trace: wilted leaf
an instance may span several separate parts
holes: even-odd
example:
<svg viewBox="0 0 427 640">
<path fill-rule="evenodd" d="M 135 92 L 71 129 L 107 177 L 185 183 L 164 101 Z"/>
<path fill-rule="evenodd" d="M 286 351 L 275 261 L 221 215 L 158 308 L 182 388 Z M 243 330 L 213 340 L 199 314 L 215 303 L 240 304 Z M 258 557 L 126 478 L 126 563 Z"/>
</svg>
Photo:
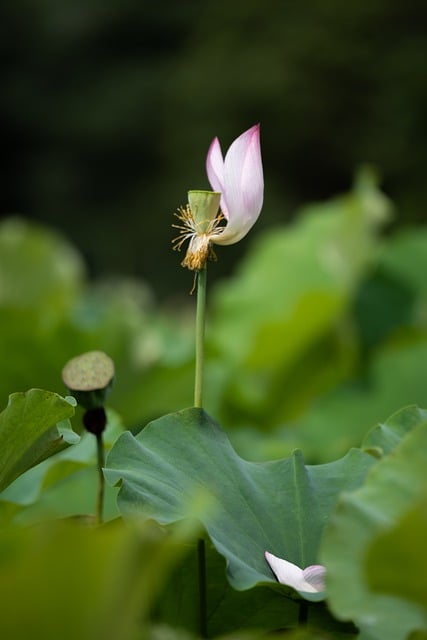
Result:
<svg viewBox="0 0 427 640">
<path fill-rule="evenodd" d="M 56 453 L 68 445 L 79 441 L 79 436 L 73 432 L 67 419 L 74 415 L 74 406 L 73 399 L 66 399 L 55 393 L 38 389 L 32 389 L 24 393 L 15 393 L 10 396 L 8 405 L 0 415 L 0 490 L 2 490 L 23 473 L 43 460 Z"/>
</svg>

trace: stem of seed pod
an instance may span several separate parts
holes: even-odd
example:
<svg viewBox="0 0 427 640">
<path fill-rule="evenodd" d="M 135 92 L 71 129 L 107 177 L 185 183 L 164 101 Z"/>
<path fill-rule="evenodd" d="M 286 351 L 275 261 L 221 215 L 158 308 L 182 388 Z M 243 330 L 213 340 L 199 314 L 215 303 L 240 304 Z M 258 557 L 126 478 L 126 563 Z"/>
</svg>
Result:
<svg viewBox="0 0 427 640">
<path fill-rule="evenodd" d="M 97 491 L 96 510 L 96 518 L 98 525 L 102 524 L 103 520 L 104 490 L 105 492 L 105 480 L 103 472 L 104 462 L 104 448 L 103 437 L 102 432 L 96 434 L 97 454 L 98 485 Z"/>
</svg>

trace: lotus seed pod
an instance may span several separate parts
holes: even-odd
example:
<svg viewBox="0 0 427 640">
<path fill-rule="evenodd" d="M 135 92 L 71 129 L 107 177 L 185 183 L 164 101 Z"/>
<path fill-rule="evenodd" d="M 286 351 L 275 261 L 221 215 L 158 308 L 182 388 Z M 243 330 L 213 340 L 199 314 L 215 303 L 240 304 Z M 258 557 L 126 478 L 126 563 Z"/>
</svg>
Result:
<svg viewBox="0 0 427 640">
<path fill-rule="evenodd" d="M 75 357 L 67 362 L 62 371 L 62 380 L 69 391 L 76 399 L 81 406 L 87 409 L 91 409 L 104 406 L 106 397 L 111 389 L 115 371 L 112 359 L 102 351 L 90 351 Z"/>
</svg>

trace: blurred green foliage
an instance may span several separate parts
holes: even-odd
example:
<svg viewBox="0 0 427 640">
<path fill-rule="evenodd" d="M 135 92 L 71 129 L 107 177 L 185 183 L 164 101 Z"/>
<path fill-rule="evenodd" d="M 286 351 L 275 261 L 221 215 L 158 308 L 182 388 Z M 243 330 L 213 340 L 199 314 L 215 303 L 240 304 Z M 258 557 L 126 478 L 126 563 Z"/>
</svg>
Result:
<svg viewBox="0 0 427 640">
<path fill-rule="evenodd" d="M 376 186 L 372 175 L 366 171 L 359 173 L 351 193 L 303 209 L 290 226 L 280 226 L 256 237 L 232 278 L 210 286 L 205 381 L 205 408 L 227 431 L 243 457 L 260 460 L 287 455 L 296 447 L 301 446 L 308 462 L 334 460 L 360 441 L 367 429 L 405 404 L 424 405 L 427 368 L 427 295 L 426 278 L 427 234 L 423 226 L 383 236 L 383 230 L 390 219 L 391 205 Z M 81 255 L 55 232 L 12 217 L 0 226 L 0 396 L 4 406 L 10 393 L 38 387 L 65 394 L 60 372 L 69 358 L 94 349 L 104 351 L 114 360 L 117 374 L 109 403 L 121 417 L 124 426 L 138 432 L 151 418 L 192 405 L 194 353 L 194 300 L 191 296 L 159 306 L 148 287 L 136 279 L 120 278 L 93 281 L 87 277 Z M 79 412 L 73 420 L 74 430 L 81 431 Z M 187 292 L 191 286 L 191 274 L 187 275 Z"/>
<path fill-rule="evenodd" d="M 383 234 L 391 220 L 392 204 L 377 187 L 373 173 L 363 170 L 348 193 L 302 209 L 291 224 L 259 233 L 231 278 L 210 285 L 206 353 L 205 405 L 207 412 L 221 423 L 238 452 L 229 444 L 222 451 L 219 440 L 200 447 L 203 457 L 191 453 L 198 442 L 158 428 L 161 438 L 149 447 L 155 498 L 159 499 L 164 467 L 154 455 L 155 444 L 174 473 L 192 476 L 197 463 L 199 481 L 207 471 L 218 482 L 220 499 L 237 524 L 245 512 L 236 497 L 248 491 L 248 514 L 255 500 L 279 547 L 289 537 L 295 543 L 294 518 L 303 515 L 307 524 L 296 542 L 309 545 L 313 560 L 320 543 L 330 577 L 327 600 L 333 614 L 321 603 L 310 603 L 308 627 L 289 637 L 312 639 L 326 634 L 333 638 L 356 636 L 353 620 L 363 627 L 359 640 L 381 638 L 384 628 L 399 640 L 410 629 L 424 630 L 424 581 L 410 578 L 423 540 L 425 492 L 425 412 L 407 408 L 384 423 L 386 417 L 404 404 L 424 405 L 427 368 L 427 231 L 422 225 Z M 175 546 L 174 529 L 155 527 L 140 535 L 111 521 L 119 516 L 116 500 L 119 487 L 107 487 L 104 526 L 92 531 L 96 486 L 96 447 L 92 434 L 82 434 L 81 412 L 63 399 L 62 366 L 71 358 L 88 350 L 102 349 L 115 361 L 116 379 L 109 401 L 105 446 L 118 448 L 124 427 L 139 433 L 151 419 L 191 406 L 194 369 L 194 299 L 190 296 L 159 305 L 146 283 L 130 278 L 90 279 L 82 256 L 60 233 L 22 218 L 8 218 L 0 226 L 0 392 L 4 409 L 0 426 L 6 443 L 1 461 L 7 471 L 13 453 L 20 475 L 0 494 L 0 585 L 2 604 L 12 601 L 0 625 L 10 640 L 26 637 L 30 625 L 37 631 L 43 627 L 45 638 L 56 637 L 64 624 L 64 637 L 118 637 L 187 640 L 198 633 L 195 599 L 194 521 L 209 523 L 204 500 L 195 501 Z M 209 623 L 212 635 L 247 629 L 248 639 L 257 640 L 267 629 L 294 628 L 301 618 L 301 603 L 281 587 L 257 585 L 241 596 L 227 584 L 224 561 L 207 541 Z M 296 446 L 302 448 L 307 465 L 293 466 L 314 476 L 298 510 L 291 508 L 274 524 L 279 510 L 259 483 L 262 470 L 280 469 L 301 456 L 257 465 L 249 461 L 288 457 Z M 237 548 L 251 564 L 253 536 L 247 528 L 242 536 L 234 527 L 223 542 L 234 562 Z M 33 464 L 50 453 L 51 438 L 69 432 L 68 419 L 81 440 L 31 468 Z M 365 481 L 350 462 L 359 456 L 373 466 Z M 246 471 L 236 493 L 225 480 L 234 468 Z M 311 507 L 316 498 L 332 510 L 315 521 Z M 188 470 L 176 462 L 179 448 L 192 460 Z M 362 444 L 366 451 L 346 452 L 353 446 L 360 447 L 365 433 L 378 421 L 379 425 Z M 400 544 L 399 565 L 390 567 L 393 544 Z M 336 471 L 344 455 L 344 483 L 338 487 Z M 156 429 L 153 425 L 137 437 L 145 442 Z M 215 450 L 224 467 L 204 457 Z M 412 582 L 401 587 L 398 580 L 403 571 Z M 384 617 L 368 619 L 373 606 Z M 323 527 L 330 517 L 333 523 L 321 540 Z M 79 613 L 69 620 L 69 601 Z M 270 489 L 277 498 L 280 487 L 272 481 Z M 65 518 L 60 526 L 39 524 Z M 399 614 L 399 624 L 394 625 L 389 611 Z M 285 492 L 294 486 L 290 480 L 281 487 Z M 138 473 L 150 465 L 137 463 Z M 360 505 L 357 518 L 350 506 Z M 177 418 L 159 419 L 157 426 Z M 84 605 L 93 592 L 90 609 Z M 138 458 L 132 443 L 131 458 Z"/>
<path fill-rule="evenodd" d="M 242 130 L 261 121 L 266 184 L 265 207 L 256 229 L 289 220 L 300 203 L 322 199 L 348 188 L 355 167 L 361 162 L 373 162 L 383 174 L 385 190 L 398 205 L 400 221 L 423 221 L 427 203 L 424 181 L 427 144 L 425 122 L 427 99 L 425 76 L 427 5 L 421 0 L 372 0 L 368 3 L 357 0 L 307 0 L 303 3 L 281 0 L 234 2 L 227 0 L 165 0 L 155 3 L 144 0 L 107 1 L 91 0 L 3 0 L 0 9 L 1 94 L 0 103 L 5 161 L 1 213 L 27 215 L 60 228 L 80 247 L 95 273 L 123 273 L 145 277 L 163 298 L 186 288 L 186 279 L 169 250 L 171 235 L 168 221 L 178 206 L 185 203 L 187 190 L 208 187 L 203 164 L 210 140 L 218 134 L 225 149 Z M 248 245 L 244 243 L 223 255 L 215 273 L 225 274 Z"/>
<path fill-rule="evenodd" d="M 367 563 L 368 584 L 376 591 L 398 596 L 404 600 L 421 605 L 426 613 L 427 605 L 427 576 L 426 557 L 424 553 L 420 553 L 425 544 L 427 529 L 427 511 L 426 494 L 420 500 L 411 500 L 411 506 L 390 530 L 377 536 L 370 547 Z M 407 579 L 402 580 L 401 570 L 404 566 Z M 389 562 L 391 557 L 395 559 L 394 563 Z"/>
<path fill-rule="evenodd" d="M 190 528 L 176 530 L 169 536 L 152 522 L 136 523 L 131 526 L 116 522 L 101 529 L 94 529 L 70 520 L 45 523 L 29 528 L 0 528 L 0 599 L 2 607 L 0 630 L 2 637 L 12 640 L 23 640 L 29 637 L 51 640 L 61 637 L 67 640 L 111 640 L 119 638 L 125 640 L 137 640 L 148 636 L 149 629 L 147 620 L 156 599 L 175 564 L 188 550 L 187 544 L 194 538 L 195 531 Z"/>
</svg>

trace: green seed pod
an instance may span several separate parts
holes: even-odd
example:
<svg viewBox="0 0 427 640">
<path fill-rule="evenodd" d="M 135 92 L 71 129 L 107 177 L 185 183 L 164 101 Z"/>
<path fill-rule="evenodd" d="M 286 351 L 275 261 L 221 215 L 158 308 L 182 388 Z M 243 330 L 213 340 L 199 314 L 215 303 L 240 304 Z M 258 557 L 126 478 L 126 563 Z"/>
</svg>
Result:
<svg viewBox="0 0 427 640">
<path fill-rule="evenodd" d="M 199 234 L 208 233 L 211 229 L 212 224 L 217 216 L 220 204 L 221 193 L 217 192 L 197 190 L 192 190 L 188 192 L 188 200 L 191 212 L 192 213 L 196 229 Z"/>
</svg>

